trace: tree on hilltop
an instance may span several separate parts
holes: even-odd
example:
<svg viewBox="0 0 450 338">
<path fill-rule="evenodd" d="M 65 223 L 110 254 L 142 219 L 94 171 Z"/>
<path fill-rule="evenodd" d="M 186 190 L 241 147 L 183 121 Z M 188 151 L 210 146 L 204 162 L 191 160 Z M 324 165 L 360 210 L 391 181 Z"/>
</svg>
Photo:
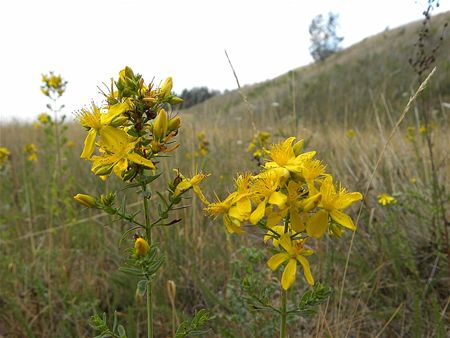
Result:
<svg viewBox="0 0 450 338">
<path fill-rule="evenodd" d="M 341 49 L 339 45 L 344 38 L 337 35 L 337 29 L 339 26 L 338 21 L 339 15 L 331 12 L 325 16 L 321 14 L 314 17 L 309 27 L 309 32 L 311 36 L 311 41 L 310 52 L 315 61 L 322 61 L 334 53 Z"/>
</svg>

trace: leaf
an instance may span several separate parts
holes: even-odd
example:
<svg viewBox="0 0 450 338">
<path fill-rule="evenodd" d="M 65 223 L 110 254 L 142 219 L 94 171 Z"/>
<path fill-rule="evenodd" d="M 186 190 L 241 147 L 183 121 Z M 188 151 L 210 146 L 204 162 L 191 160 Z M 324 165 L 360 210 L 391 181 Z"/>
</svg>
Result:
<svg viewBox="0 0 450 338">
<path fill-rule="evenodd" d="M 145 295 L 147 289 L 147 285 L 148 281 L 144 279 L 145 280 L 140 280 L 137 284 L 137 294 L 142 297 Z"/>
</svg>

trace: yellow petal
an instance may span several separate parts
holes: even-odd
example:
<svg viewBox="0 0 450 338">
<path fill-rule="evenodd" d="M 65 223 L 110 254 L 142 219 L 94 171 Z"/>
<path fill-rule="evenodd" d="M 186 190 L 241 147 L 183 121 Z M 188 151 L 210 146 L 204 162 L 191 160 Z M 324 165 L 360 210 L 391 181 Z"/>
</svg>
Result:
<svg viewBox="0 0 450 338">
<path fill-rule="evenodd" d="M 194 192 L 203 204 L 207 205 L 211 204 L 210 203 L 204 195 L 201 190 L 199 186 L 198 185 L 194 185 L 193 188 Z"/>
<path fill-rule="evenodd" d="M 309 218 L 306 229 L 308 234 L 309 235 L 313 237 L 319 238 L 322 237 L 325 232 L 327 228 L 328 222 L 328 212 L 324 210 L 320 210 L 320 211 L 316 213 L 316 214 Z"/>
<path fill-rule="evenodd" d="M 363 197 L 361 193 L 357 192 L 352 192 L 354 193 L 347 193 L 344 195 L 340 196 L 337 202 L 336 203 L 336 208 L 341 210 L 346 208 L 355 202 L 361 200 Z"/>
<path fill-rule="evenodd" d="M 230 208 L 228 213 L 230 217 L 231 217 L 240 221 L 244 221 L 245 219 L 244 215 L 242 214 L 237 206 L 234 206 Z"/>
<path fill-rule="evenodd" d="M 306 214 L 301 214 L 295 209 L 290 208 L 290 223 L 292 230 L 293 230 L 298 233 L 304 231 L 306 227 L 305 221 L 306 217 Z"/>
<path fill-rule="evenodd" d="M 130 138 L 127 133 L 123 130 L 119 129 L 109 126 L 104 126 L 99 131 L 101 143 L 106 149 L 112 152 L 117 153 L 125 149 L 130 142 Z"/>
<path fill-rule="evenodd" d="M 309 285 L 314 285 L 314 280 L 312 276 L 309 263 L 307 259 L 299 255 L 298 257 L 297 255 L 297 259 L 301 264 L 302 266 L 304 271 L 304 275 Z"/>
<path fill-rule="evenodd" d="M 179 196 L 182 193 L 186 191 L 192 187 L 192 183 L 188 180 L 187 180 L 180 182 L 176 187 L 175 191 L 173 195 L 175 197 Z"/>
<path fill-rule="evenodd" d="M 282 275 L 281 284 L 283 289 L 286 290 L 290 288 L 294 282 L 296 277 L 297 260 L 291 258 L 285 268 Z"/>
<path fill-rule="evenodd" d="M 91 156 L 94 150 L 95 143 L 95 139 L 97 134 L 96 130 L 92 128 L 88 133 L 84 142 L 84 147 L 81 155 L 80 158 L 87 159 L 89 159 Z"/>
<path fill-rule="evenodd" d="M 248 218 L 251 212 L 251 203 L 249 199 L 247 198 L 242 198 L 244 199 L 240 199 L 236 204 L 237 209 L 238 208 L 241 215 L 246 215 L 246 218 Z"/>
<path fill-rule="evenodd" d="M 107 114 L 102 114 L 101 117 L 101 123 L 105 125 L 109 124 L 114 118 L 122 114 L 128 110 L 130 109 L 130 99 L 127 99 L 127 100 L 121 103 L 116 104 L 110 107 Z"/>
<path fill-rule="evenodd" d="M 278 253 L 273 256 L 268 260 L 267 264 L 270 269 L 274 271 L 275 270 L 285 261 L 290 259 L 290 256 L 286 253 Z"/>
<path fill-rule="evenodd" d="M 290 237 L 289 234 L 283 233 L 280 238 L 279 241 L 282 247 L 289 253 L 291 253 L 292 249 L 292 242 Z"/>
<path fill-rule="evenodd" d="M 337 210 L 332 210 L 330 214 L 332 219 L 343 226 L 346 227 L 351 230 L 356 230 L 356 227 L 353 222 L 350 216 L 347 215 L 341 211 Z"/>
<path fill-rule="evenodd" d="M 259 203 L 257 207 L 252 213 L 249 218 L 249 219 L 252 224 L 256 224 L 264 217 L 265 211 L 266 203 L 267 202 L 263 201 Z"/>
<path fill-rule="evenodd" d="M 286 212 L 284 211 L 275 212 L 271 211 L 272 212 L 268 213 L 267 223 L 267 227 L 271 228 L 279 224 L 282 219 L 286 214 Z"/>
<path fill-rule="evenodd" d="M 227 216 L 229 215 L 224 215 L 224 224 L 228 232 L 231 233 L 243 234 L 244 232 L 240 227 L 238 221 L 231 221 L 231 219 Z"/>
<path fill-rule="evenodd" d="M 138 154 L 134 153 L 129 153 L 127 156 L 128 159 L 133 162 L 141 165 L 153 170 L 156 169 L 156 168 L 151 160 L 145 158 Z"/>
<path fill-rule="evenodd" d="M 269 198 L 269 204 L 277 205 L 281 210 L 284 206 L 287 200 L 287 196 L 280 192 L 276 191 L 271 194 Z"/>
<path fill-rule="evenodd" d="M 117 162 L 118 163 L 114 166 L 113 170 L 117 177 L 122 178 L 124 172 L 127 170 L 128 166 L 128 162 L 126 159 L 122 159 Z"/>
</svg>

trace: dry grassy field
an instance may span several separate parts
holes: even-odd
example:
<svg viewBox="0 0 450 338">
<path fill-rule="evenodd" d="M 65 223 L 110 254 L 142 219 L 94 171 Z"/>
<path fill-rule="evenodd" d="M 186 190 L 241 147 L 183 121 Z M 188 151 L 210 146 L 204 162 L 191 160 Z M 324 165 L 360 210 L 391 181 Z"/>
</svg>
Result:
<svg viewBox="0 0 450 338">
<path fill-rule="evenodd" d="M 351 191 L 361 192 L 364 198 L 347 211 L 357 225 L 356 232 L 347 231 L 339 242 L 328 236 L 310 245 L 318 253 L 309 259 L 315 280 L 332 289 L 331 295 L 308 316 L 293 315 L 288 318 L 288 337 L 448 337 L 449 332 L 449 167 L 450 60 L 448 35 L 436 58 L 436 71 L 406 111 L 408 101 L 418 88 L 420 81 L 408 63 L 420 24 L 412 24 L 370 38 L 319 63 L 294 70 L 276 79 L 220 95 L 180 113 L 181 125 L 177 139 L 181 147 L 158 165 L 163 177 L 153 182 L 152 191 L 163 191 L 175 168 L 190 176 L 200 170 L 212 174 L 201 183 L 201 190 L 210 201 L 231 191 L 236 173 L 257 172 L 258 166 L 247 149 L 254 135 L 262 130 L 272 134 L 269 143 L 276 143 L 291 136 L 305 140 L 304 151 L 317 150 L 316 157 L 327 164 L 327 170 Z M 122 182 L 113 176 L 105 182 L 90 173 L 90 162 L 79 159 L 86 133 L 77 122 L 65 122 L 59 126 L 59 139 L 55 138 L 54 128 L 28 123 L 7 123 L 0 126 L 0 147 L 6 147 L 11 153 L 0 172 L 0 337 L 87 337 L 96 335 L 87 321 L 92 314 L 105 312 L 111 322 L 114 311 L 129 337 L 144 337 L 146 330 L 145 297 L 136 292 L 137 278 L 119 271 L 133 245 L 133 236 L 121 236 L 130 223 L 96 209 L 85 208 L 72 199 L 78 192 L 95 196 L 122 189 Z M 258 285 L 271 290 L 278 282 L 278 273 L 267 268 L 265 244 L 253 233 L 254 227 L 246 224 L 247 236 L 228 234 L 220 218 L 207 217 L 198 198 L 194 196 L 184 201 L 191 207 L 174 211 L 174 218 L 182 220 L 170 226 L 154 228 L 153 237 L 166 258 L 153 283 L 155 337 L 173 337 L 173 326 L 192 316 L 198 309 L 206 309 L 210 314 L 203 337 L 274 337 L 278 335 L 279 321 L 274 314 L 249 308 L 244 280 L 251 274 Z M 137 219 L 143 219 L 141 198 L 128 189 L 122 193 L 128 212 L 138 212 Z M 310 287 L 298 271 L 297 282 L 287 295 L 294 304 Z M 439 36 L 443 24 L 450 16 L 446 13 L 433 19 L 434 35 Z M 23 149 L 26 144 L 36 144 L 38 161 L 29 161 Z M 202 132 L 209 144 L 201 156 L 195 156 L 200 142 L 196 135 Z M 377 199 L 382 194 L 393 196 L 397 203 L 382 205 Z M 149 198 L 150 214 L 156 216 L 157 193 Z M 273 304 L 280 302 L 280 289 L 273 290 Z M 176 286 L 176 297 L 170 290 L 172 281 Z"/>
</svg>

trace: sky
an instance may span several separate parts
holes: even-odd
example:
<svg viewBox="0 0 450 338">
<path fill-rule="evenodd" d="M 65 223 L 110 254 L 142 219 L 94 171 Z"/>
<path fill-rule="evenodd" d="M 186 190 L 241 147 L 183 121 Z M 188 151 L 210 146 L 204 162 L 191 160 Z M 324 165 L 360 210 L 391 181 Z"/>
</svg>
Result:
<svg viewBox="0 0 450 338">
<path fill-rule="evenodd" d="M 148 83 L 153 77 L 157 83 L 169 76 L 173 77 L 174 91 L 179 93 L 185 88 L 200 86 L 221 90 L 236 88 L 236 82 L 224 53 L 226 49 L 242 85 L 265 81 L 312 62 L 309 52 L 310 42 L 308 28 L 315 15 L 331 12 L 339 13 L 340 35 L 344 37 L 342 46 L 347 47 L 367 37 L 412 21 L 422 19 L 422 13 L 428 4 L 426 0 L 319 0 L 313 1 L 297 0 L 43 0 L 0 1 L 0 29 L 2 77 L 0 81 L 0 122 L 4 123 L 12 119 L 31 120 L 46 110 L 47 98 L 40 93 L 41 74 L 53 71 L 68 81 L 67 90 L 60 101 L 66 105 L 64 111 L 70 118 L 73 112 L 89 105 L 91 101 L 100 102 L 101 98 L 97 87 L 115 77 L 126 66 L 143 75 Z M 450 0 L 440 0 L 440 6 L 432 14 L 450 10 Z"/>
</svg>

